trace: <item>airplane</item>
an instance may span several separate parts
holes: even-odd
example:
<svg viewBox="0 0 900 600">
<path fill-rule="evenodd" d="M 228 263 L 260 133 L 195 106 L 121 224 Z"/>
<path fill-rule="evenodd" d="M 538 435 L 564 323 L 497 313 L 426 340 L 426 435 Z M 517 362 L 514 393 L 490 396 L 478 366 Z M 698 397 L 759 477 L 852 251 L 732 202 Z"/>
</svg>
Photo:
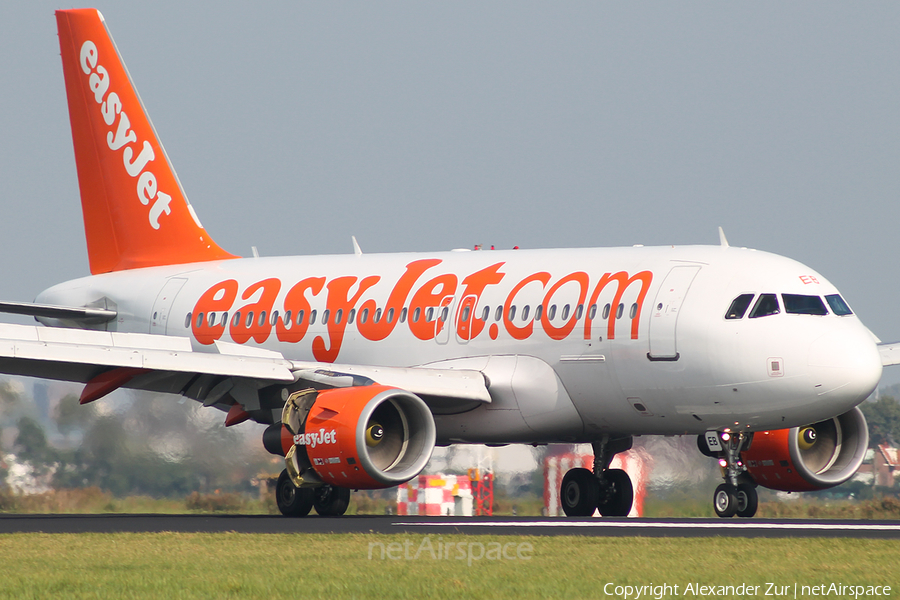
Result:
<svg viewBox="0 0 900 600">
<path fill-rule="evenodd" d="M 0 312 L 34 316 L 40 326 L 0 324 L 0 372 L 82 383 L 81 403 L 92 402 L 120 388 L 178 394 L 224 412 L 227 427 L 249 420 L 266 425 L 262 445 L 286 460 L 274 494 L 284 516 L 343 515 L 353 490 L 387 488 L 408 482 L 425 468 L 437 444 L 592 444 L 594 469 L 576 468 L 565 474 L 559 493 L 568 517 L 627 516 L 633 503 L 633 485 L 625 471 L 609 468 L 614 455 L 631 448 L 635 435 L 696 435 L 699 450 L 720 463 L 723 479 L 712 495 L 718 517 L 753 517 L 758 507 L 758 486 L 787 491 L 823 490 L 849 480 L 862 464 L 868 444 L 867 424 L 858 406 L 877 387 L 884 366 L 900 363 L 900 344 L 882 344 L 860 321 L 835 287 L 816 271 L 787 257 L 729 245 L 721 228 L 719 245 L 365 254 L 354 240 L 352 255 L 240 258 L 223 249 L 207 233 L 185 195 L 99 11 L 75 8 L 56 13 L 91 275 L 44 289 L 32 303 L 0 302 Z"/>
</svg>

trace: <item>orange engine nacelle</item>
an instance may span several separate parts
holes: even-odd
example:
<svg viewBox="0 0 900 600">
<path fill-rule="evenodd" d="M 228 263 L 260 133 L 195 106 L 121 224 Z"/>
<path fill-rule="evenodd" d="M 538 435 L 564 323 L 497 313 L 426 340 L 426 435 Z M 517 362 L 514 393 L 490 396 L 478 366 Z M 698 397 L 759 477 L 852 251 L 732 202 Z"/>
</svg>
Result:
<svg viewBox="0 0 900 600">
<path fill-rule="evenodd" d="M 868 432 L 865 418 L 858 407 L 839 416 L 804 427 L 754 433 L 750 448 L 741 454 L 748 471 L 757 484 L 772 489 L 784 491 L 813 491 L 833 487 L 845 482 L 856 473 L 863 461 L 868 447 Z"/>
<path fill-rule="evenodd" d="M 326 390 L 318 392 L 299 433 L 295 434 L 284 424 L 273 426 L 264 436 L 264 443 L 270 452 L 287 455 L 292 446 L 307 458 L 312 469 L 324 483 L 354 489 L 378 489 L 402 484 L 419 474 L 430 459 L 435 444 L 436 432 L 431 412 L 422 400 L 410 392 L 385 386 L 371 385 Z"/>
</svg>

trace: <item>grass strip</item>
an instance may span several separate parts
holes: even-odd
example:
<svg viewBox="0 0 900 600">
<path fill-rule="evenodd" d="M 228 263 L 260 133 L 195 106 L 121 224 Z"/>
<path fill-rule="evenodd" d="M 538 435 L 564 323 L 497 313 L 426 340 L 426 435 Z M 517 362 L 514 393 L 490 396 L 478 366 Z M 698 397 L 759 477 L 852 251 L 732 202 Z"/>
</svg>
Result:
<svg viewBox="0 0 900 600">
<path fill-rule="evenodd" d="M 701 594 L 684 594 L 687 584 L 720 586 L 759 585 L 757 593 L 741 597 L 766 597 L 767 583 L 789 588 L 787 596 L 793 598 L 793 586 L 829 584 L 891 586 L 891 597 L 900 589 L 900 572 L 895 568 L 900 542 L 892 540 L 825 539 L 637 538 L 344 534 L 334 535 L 288 534 L 283 535 L 170 533 L 124 534 L 9 534 L 0 536 L 0 598 L 440 598 L 481 597 L 504 598 L 616 598 L 615 586 L 679 585 L 679 593 L 659 594 L 646 589 L 641 597 L 689 597 Z"/>
</svg>

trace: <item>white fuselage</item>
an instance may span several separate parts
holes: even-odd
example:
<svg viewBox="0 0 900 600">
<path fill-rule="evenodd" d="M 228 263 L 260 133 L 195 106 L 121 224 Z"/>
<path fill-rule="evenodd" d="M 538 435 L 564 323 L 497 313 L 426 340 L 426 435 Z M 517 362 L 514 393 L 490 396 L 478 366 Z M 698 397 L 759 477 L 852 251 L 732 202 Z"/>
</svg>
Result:
<svg viewBox="0 0 900 600">
<path fill-rule="evenodd" d="M 739 295 L 786 294 L 825 297 L 839 292 L 819 274 L 796 261 L 763 252 L 732 247 L 692 246 L 390 254 L 240 259 L 116 272 L 67 282 L 41 293 L 36 302 L 69 306 L 104 303 L 119 312 L 109 329 L 190 337 L 196 350 L 216 351 L 215 341 L 274 350 L 293 360 L 384 366 L 438 366 L 480 369 L 491 379 L 492 404 L 434 409 L 439 442 L 498 442 L 589 441 L 605 434 L 679 434 L 726 428 L 758 430 L 800 426 L 840 414 L 860 403 L 876 386 L 882 371 L 875 339 L 854 314 L 788 314 L 782 304 L 777 315 L 725 319 L 730 303 Z"/>
</svg>

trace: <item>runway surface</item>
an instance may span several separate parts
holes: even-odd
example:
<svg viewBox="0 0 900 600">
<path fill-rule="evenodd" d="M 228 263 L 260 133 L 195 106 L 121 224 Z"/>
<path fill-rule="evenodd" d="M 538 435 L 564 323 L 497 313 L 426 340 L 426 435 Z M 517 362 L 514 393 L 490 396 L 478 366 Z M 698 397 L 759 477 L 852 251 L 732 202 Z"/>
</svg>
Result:
<svg viewBox="0 0 900 600">
<path fill-rule="evenodd" d="M 365 533 L 384 534 L 397 533 L 485 535 L 541 535 L 683 537 L 717 536 L 734 537 L 843 537 L 900 539 L 900 521 L 773 520 L 743 519 L 615 519 L 583 518 L 579 519 L 512 517 L 423 517 L 365 516 L 286 518 L 277 516 L 202 515 L 0 515 L 0 533 L 39 532 L 50 533 L 181 532 L 302 533 Z"/>
</svg>

